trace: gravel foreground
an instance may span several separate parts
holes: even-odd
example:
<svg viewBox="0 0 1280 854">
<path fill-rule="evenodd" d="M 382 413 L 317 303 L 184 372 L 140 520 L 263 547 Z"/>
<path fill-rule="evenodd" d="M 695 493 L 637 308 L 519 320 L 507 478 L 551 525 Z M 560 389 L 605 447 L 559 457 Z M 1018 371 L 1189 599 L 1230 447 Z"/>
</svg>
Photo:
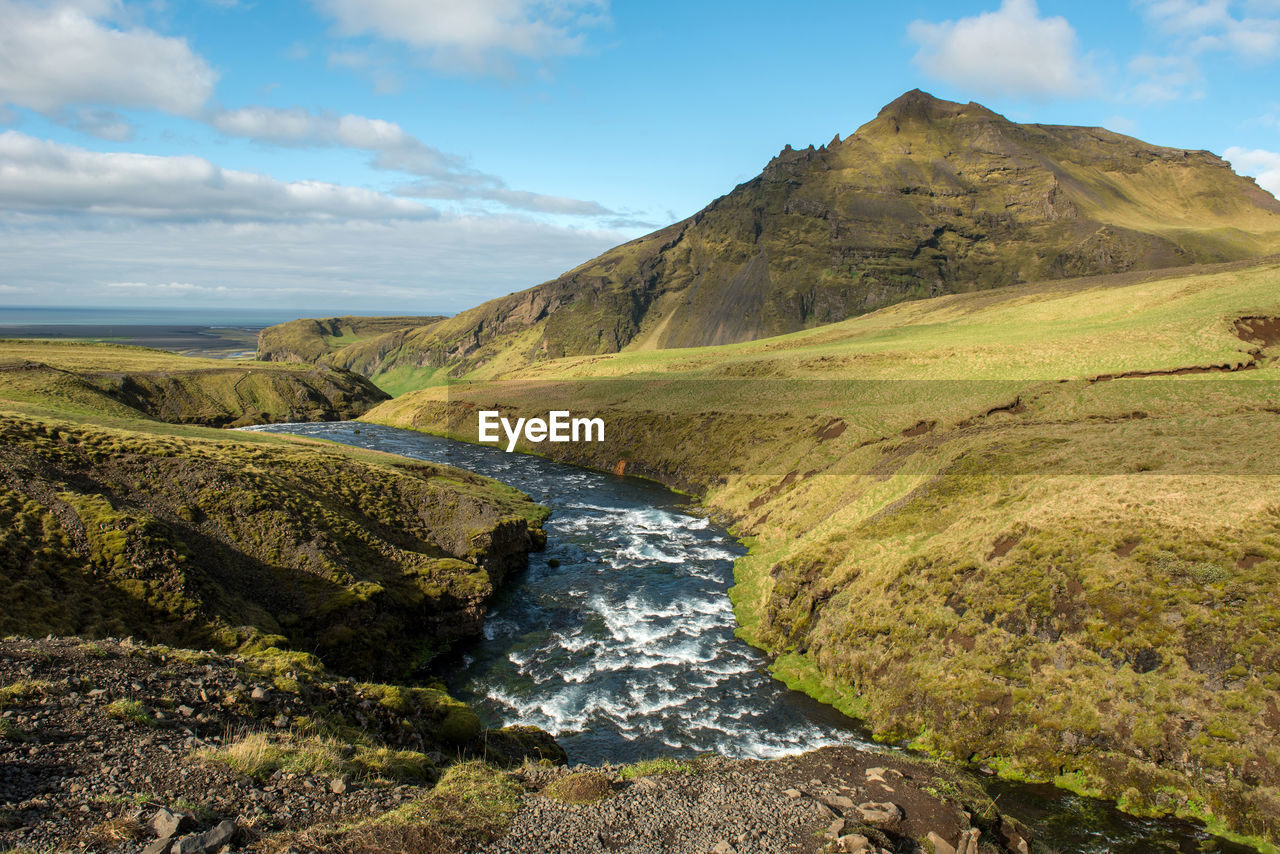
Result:
<svg viewBox="0 0 1280 854">
<path fill-rule="evenodd" d="M 980 788 L 940 766 L 839 746 L 767 762 L 709 757 L 686 761 L 664 759 L 630 766 L 566 767 L 526 758 L 507 771 L 489 771 L 517 794 L 501 822 L 483 836 L 455 827 L 429 845 L 374 843 L 375 835 L 344 835 L 344 828 L 373 826 L 431 799 L 433 783 L 467 752 L 459 748 L 452 757 L 412 741 L 410 728 L 365 685 L 336 677 L 301 689 L 288 672 L 273 680 L 248 666 L 245 658 L 140 645 L 131 641 L 10 638 L 0 642 L 0 852 L 11 854 L 82 851 L 160 854 L 208 854 L 237 851 L 300 854 L 318 851 L 520 854 L 631 852 L 638 854 L 786 854 L 818 851 L 995 854 L 1029 851 L 1027 831 L 1000 816 Z M 294 749 L 289 760 L 248 770 L 217 756 L 245 740 Z M 320 688 L 325 713 L 362 723 L 349 742 L 298 734 L 314 722 Z"/>
</svg>

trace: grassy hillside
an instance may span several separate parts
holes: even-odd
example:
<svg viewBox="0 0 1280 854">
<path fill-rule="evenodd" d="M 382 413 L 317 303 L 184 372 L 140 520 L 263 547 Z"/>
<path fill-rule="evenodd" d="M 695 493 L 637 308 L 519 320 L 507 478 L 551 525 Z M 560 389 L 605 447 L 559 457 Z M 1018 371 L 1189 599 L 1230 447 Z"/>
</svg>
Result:
<svg viewBox="0 0 1280 854">
<path fill-rule="evenodd" d="M 1211 153 L 1164 148 L 1098 128 L 1016 124 L 979 105 L 945 102 L 915 90 L 896 100 L 847 138 L 803 150 L 786 148 L 757 175 L 686 220 L 615 248 L 552 281 L 490 302 L 439 323 L 368 339 L 323 358 L 375 378 L 399 371 L 387 386 L 397 392 L 441 378 L 429 369 L 445 368 L 453 377 L 481 370 L 491 375 L 540 360 L 632 350 L 684 348 L 742 342 L 835 322 L 903 301 L 1035 281 L 1249 259 L 1280 251 L 1280 202 Z"/>
<path fill-rule="evenodd" d="M 164 351 L 118 345 L 56 341 L 0 340 L 0 393 L 7 399 L 39 403 L 86 414 L 107 414 L 119 417 L 145 417 L 167 422 L 227 426 L 291 421 L 348 419 L 358 415 L 388 396 L 363 377 L 346 371 L 301 364 L 288 365 L 185 357 Z"/>
<path fill-rule="evenodd" d="M 366 419 L 475 439 L 477 407 L 530 416 L 558 408 L 605 417 L 606 443 L 525 447 L 571 461 L 644 475 L 702 494 L 709 510 L 732 521 L 753 547 L 736 568 L 735 606 L 744 637 L 776 654 L 775 672 L 796 686 L 865 718 L 883 738 L 904 739 L 941 754 L 1116 799 L 1129 810 L 1197 816 L 1247 834 L 1280 840 L 1280 612 L 1273 596 L 1280 570 L 1280 264 L 1269 262 L 1152 275 L 1139 273 L 1021 286 L 901 304 L 850 321 L 751 343 L 563 359 L 408 394 L 371 410 Z"/>
<path fill-rule="evenodd" d="M 352 417 L 382 395 L 362 377 L 328 368 L 192 359 L 140 348 L 41 342 L 0 342 L 0 627 L 0 634 L 134 635 L 166 643 L 218 648 L 284 646 L 316 653 L 330 666 L 359 675 L 399 676 L 453 639 L 478 632 L 486 601 L 503 578 L 540 544 L 542 510 L 512 488 L 455 469 L 280 437 L 180 425 L 189 422 L 223 423 L 315 417 Z"/>
<path fill-rule="evenodd" d="M 345 316 L 336 318 L 300 319 L 265 328 L 258 335 L 257 358 L 266 361 L 319 363 L 354 371 L 367 377 L 379 373 L 383 361 L 389 358 L 394 361 L 398 343 L 411 331 L 431 326 L 446 318 L 439 316 L 402 316 L 376 317 Z"/>
</svg>

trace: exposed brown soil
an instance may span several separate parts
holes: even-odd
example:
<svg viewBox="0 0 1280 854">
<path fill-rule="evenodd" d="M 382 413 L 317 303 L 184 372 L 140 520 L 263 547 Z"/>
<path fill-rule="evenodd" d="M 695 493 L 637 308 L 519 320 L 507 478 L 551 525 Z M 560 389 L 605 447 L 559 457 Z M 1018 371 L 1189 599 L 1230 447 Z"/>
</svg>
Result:
<svg viewBox="0 0 1280 854">
<path fill-rule="evenodd" d="M 1246 570 L 1251 569 L 1263 562 L 1265 558 L 1259 555 L 1253 554 L 1247 554 L 1239 559 L 1236 564 L 1237 568 Z"/>
<path fill-rule="evenodd" d="M 1022 534 L 1008 534 L 1000 537 L 994 542 L 992 551 L 987 556 L 988 561 L 999 559 L 1007 555 L 1022 538 Z"/>
<path fill-rule="evenodd" d="M 922 420 L 913 426 L 902 431 L 903 437 L 916 437 L 932 431 L 937 426 L 937 422 L 933 420 L 926 421 Z"/>
<path fill-rule="evenodd" d="M 1151 370 L 1146 371 L 1138 370 L 1114 374 L 1103 374 L 1092 378 L 1088 381 L 1094 383 L 1109 381 L 1116 379 L 1189 375 L 1211 373 L 1226 373 L 1257 369 L 1259 367 L 1256 361 L 1252 360 L 1243 363 L 1199 366 L 1191 366 L 1173 369 Z"/>
<path fill-rule="evenodd" d="M 1256 316 L 1248 316 L 1237 319 L 1233 326 L 1236 335 L 1246 342 L 1257 344 L 1265 348 L 1269 348 L 1280 345 L 1280 317 Z"/>
<path fill-rule="evenodd" d="M 749 509 L 755 509 L 771 500 L 778 494 L 797 479 L 798 471 L 792 470 L 785 475 L 781 481 L 758 496 L 748 505 Z"/>
<path fill-rule="evenodd" d="M 834 419 L 820 430 L 817 435 L 819 442 L 836 438 L 843 434 L 847 428 L 846 422 L 842 419 Z"/>
<path fill-rule="evenodd" d="M 1139 543 L 1139 540 L 1128 540 L 1113 550 L 1113 553 L 1117 556 L 1123 558 L 1130 556 Z"/>
<path fill-rule="evenodd" d="M 1026 411 L 1026 407 L 1022 401 L 1021 397 L 1017 397 L 1013 402 L 1003 405 L 991 408 L 985 413 L 988 417 L 995 414 L 1003 412 L 1014 414 L 1021 414 Z"/>
</svg>

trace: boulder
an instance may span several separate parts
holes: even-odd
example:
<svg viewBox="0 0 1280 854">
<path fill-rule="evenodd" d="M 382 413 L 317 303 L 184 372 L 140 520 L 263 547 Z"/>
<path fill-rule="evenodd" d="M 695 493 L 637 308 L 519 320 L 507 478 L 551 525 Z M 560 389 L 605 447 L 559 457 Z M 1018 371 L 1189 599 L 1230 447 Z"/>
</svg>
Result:
<svg viewBox="0 0 1280 854">
<path fill-rule="evenodd" d="M 956 849 L 935 832 L 930 831 L 925 839 L 932 845 L 932 852 L 926 852 L 926 854 L 956 854 Z"/>
<path fill-rule="evenodd" d="M 860 804 L 856 807 L 864 823 L 882 829 L 891 829 L 896 828 L 903 818 L 902 810 L 895 804 L 888 802 L 868 802 Z"/>
<path fill-rule="evenodd" d="M 194 821 L 190 815 L 183 813 L 175 813 L 166 808 L 161 808 L 151 818 L 149 825 L 156 836 L 162 839 L 167 839 L 194 827 Z"/>
<path fill-rule="evenodd" d="M 170 850 L 175 854 L 214 854 L 233 841 L 239 829 L 234 821 L 225 820 L 206 832 L 185 837 L 179 841 L 175 847 Z"/>
<path fill-rule="evenodd" d="M 871 842 L 866 836 L 859 834 L 851 834 L 841 837 L 838 841 L 839 850 L 845 854 L 867 854 L 875 850 Z"/>
</svg>

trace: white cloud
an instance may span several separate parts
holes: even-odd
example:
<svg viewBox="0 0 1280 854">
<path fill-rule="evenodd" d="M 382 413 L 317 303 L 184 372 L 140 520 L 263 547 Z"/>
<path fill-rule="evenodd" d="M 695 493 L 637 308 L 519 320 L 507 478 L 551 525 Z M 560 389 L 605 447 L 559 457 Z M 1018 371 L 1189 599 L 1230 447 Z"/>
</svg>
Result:
<svg viewBox="0 0 1280 854">
<path fill-rule="evenodd" d="M 196 156 L 169 157 L 124 153 L 101 153 L 42 140 L 14 131 L 0 132 L 0 206 L 7 210 L 34 213 L 78 213 L 141 219 L 173 220 L 284 221 L 324 218 L 359 219 L 420 218 L 438 216 L 437 211 L 420 204 L 364 189 L 311 181 L 283 182 L 264 175 L 224 169 Z"/>
<path fill-rule="evenodd" d="M 938 23 L 918 20 L 909 25 L 907 36 L 920 47 L 913 60 L 925 72 L 954 85 L 966 87 L 983 94 L 1046 97 L 1084 95 L 1097 89 L 1095 74 L 1081 55 L 1075 31 L 1064 17 L 1040 17 L 1035 0 L 1004 0 L 999 10 L 957 20 Z"/>
<path fill-rule="evenodd" d="M 223 285 L 211 286 L 198 285 L 185 282 L 153 283 L 139 282 L 106 282 L 103 287 L 118 292 L 122 292 L 129 296 L 176 296 L 185 297 L 195 294 L 226 294 L 230 289 Z"/>
<path fill-rule="evenodd" d="M 1239 173 L 1255 177 L 1259 185 L 1278 198 L 1280 198 L 1280 152 L 1258 149 L 1246 149 L 1242 147 L 1232 146 L 1225 151 L 1224 156 Z"/>
<path fill-rule="evenodd" d="M 87 134 L 106 140 L 119 142 L 132 140 L 135 130 L 135 126 L 115 111 L 85 107 L 61 111 L 53 117 L 60 122 Z"/>
<path fill-rule="evenodd" d="M 514 209 L 550 214 L 580 216 L 610 216 L 616 214 L 596 202 L 507 189 L 504 185 L 494 185 L 488 182 L 479 186 L 461 186 L 444 183 L 416 182 L 394 188 L 395 195 L 421 198 L 445 200 L 470 200 L 493 201 Z"/>
<path fill-rule="evenodd" d="M 1270 59 L 1280 55 L 1280 5 L 1273 2 L 1217 0 L 1136 0 L 1144 15 L 1161 33 L 1172 38 L 1179 50 L 1197 53 L 1208 51 L 1224 51 L 1249 59 Z"/>
<path fill-rule="evenodd" d="M 562 228 L 517 217 L 445 217 L 438 220 L 319 222 L 92 222 L 79 218 L 18 222 L 0 218 L 0 288 L 10 288 L 11 302 L 31 301 L 30 291 L 44 304 L 113 305 L 125 297 L 137 303 L 225 306 L 229 304 L 293 308 L 301 317 L 317 307 L 370 311 L 453 312 L 554 277 L 636 234 L 632 232 Z"/>
<path fill-rule="evenodd" d="M 433 65 L 452 70 L 476 71 L 491 70 L 506 56 L 539 59 L 580 53 L 584 49 L 585 31 L 608 24 L 608 0 L 381 0 L 312 0 L 317 7 L 335 20 L 338 34 L 346 36 L 369 34 L 426 51 Z"/>
<path fill-rule="evenodd" d="M 199 110 L 211 95 L 218 74 L 181 39 L 164 36 L 139 26 L 114 26 L 109 19 L 124 12 L 119 3 L 108 0 L 88 0 L 41 5 L 13 0 L 0 0 L 0 102 L 55 115 L 65 107 L 89 105 L 123 108 L 152 108 L 187 116 Z"/>
<path fill-rule="evenodd" d="M 440 151 L 408 133 L 396 123 L 354 115 L 312 112 L 298 108 L 288 109 L 255 106 L 232 110 L 213 111 L 208 118 L 213 127 L 226 134 L 284 146 L 340 146 L 367 151 L 373 154 L 370 165 L 379 170 L 404 172 L 430 179 L 405 185 L 394 191 L 396 195 L 457 201 L 470 200 L 495 202 L 511 209 L 543 213 L 583 216 L 607 216 L 616 213 L 595 202 L 509 189 L 503 179 L 470 168 L 463 158 Z"/>
<path fill-rule="evenodd" d="M 1155 56 L 1143 54 L 1135 57 L 1129 62 L 1129 70 L 1135 81 L 1128 91 L 1123 95 L 1124 100 L 1146 103 L 1155 103 L 1179 100 L 1196 100 L 1205 96 L 1204 79 L 1196 62 L 1188 56 Z"/>
<path fill-rule="evenodd" d="M 429 147 L 406 132 L 397 123 L 350 114 L 344 115 L 327 112 L 316 113 L 300 108 L 279 108 L 251 106 L 233 110 L 212 111 L 208 119 L 213 127 L 226 134 L 275 144 L 308 146 L 321 145 L 335 145 L 374 151 L 407 151 L 427 155 L 435 161 L 438 169 L 458 168 L 461 159 Z"/>
</svg>

